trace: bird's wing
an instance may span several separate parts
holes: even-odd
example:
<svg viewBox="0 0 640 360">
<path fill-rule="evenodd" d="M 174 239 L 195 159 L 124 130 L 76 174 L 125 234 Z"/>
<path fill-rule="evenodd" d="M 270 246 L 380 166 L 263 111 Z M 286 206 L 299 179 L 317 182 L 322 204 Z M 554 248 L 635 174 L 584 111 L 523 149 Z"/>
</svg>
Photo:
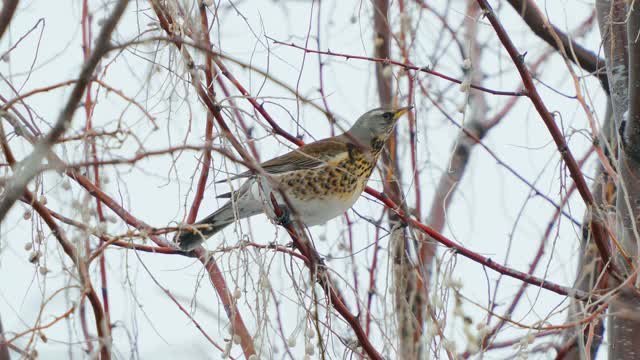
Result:
<svg viewBox="0 0 640 360">
<path fill-rule="evenodd" d="M 263 170 L 269 174 L 278 174 L 295 170 L 310 169 L 339 161 L 349 156 L 349 146 L 347 142 L 339 138 L 334 137 L 317 141 L 303 146 L 288 153 L 265 162 L 260 165 Z M 250 177 L 254 173 L 250 170 L 218 182 Z"/>
</svg>

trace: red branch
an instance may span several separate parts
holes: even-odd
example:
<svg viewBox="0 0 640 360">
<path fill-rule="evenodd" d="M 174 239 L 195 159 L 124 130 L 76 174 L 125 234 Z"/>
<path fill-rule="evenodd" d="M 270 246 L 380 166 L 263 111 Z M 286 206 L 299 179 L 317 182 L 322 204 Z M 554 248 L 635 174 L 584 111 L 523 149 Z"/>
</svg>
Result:
<svg viewBox="0 0 640 360">
<path fill-rule="evenodd" d="M 563 286 L 499 264 L 490 259 L 468 249 L 452 241 L 430 227 L 408 216 L 392 201 L 385 195 L 371 188 L 367 187 L 365 191 L 379 200 L 383 202 L 385 206 L 395 211 L 402 220 L 430 236 L 437 241 L 449 248 L 456 250 L 456 252 L 472 260 L 490 268 L 502 274 L 518 279 L 527 283 L 541 287 L 561 295 L 573 297 L 580 300 L 590 300 L 597 299 L 597 296 L 585 292 L 580 290 Z"/>
<path fill-rule="evenodd" d="M 88 0 L 84 0 L 82 7 L 82 39 L 83 55 L 86 62 L 91 55 L 91 40 L 92 42 L 91 29 L 92 16 L 89 11 Z M 110 305 L 108 293 L 108 286 L 106 264 L 105 256 L 101 256 L 99 260 L 99 267 L 101 283 L 101 292 L 104 308 L 105 320 L 110 332 L 112 327 L 110 317 Z M 86 118 L 86 124 L 85 128 L 87 133 L 92 133 L 92 117 L 95 104 L 92 98 L 92 82 L 89 82 L 86 89 L 84 106 Z M 95 137 L 88 137 L 87 140 L 91 149 L 89 157 L 97 162 L 97 150 Z M 102 224 L 106 221 L 101 203 L 96 199 L 96 208 L 98 219 Z M 93 175 L 96 186 L 101 187 L 100 166 L 93 166 Z M 90 255 L 90 245 L 88 237 L 86 245 L 86 256 Z M 87 340 L 87 343 L 91 349 L 91 342 Z M 81 305 L 81 312 L 85 308 Z"/>
<path fill-rule="evenodd" d="M 588 208 L 595 208 L 594 198 L 587 185 L 583 175 L 565 140 L 564 136 L 558 127 L 551 113 L 546 107 L 535 86 L 533 79 L 524 62 L 524 58 L 518 51 L 492 9 L 486 0 L 477 0 L 485 15 L 491 24 L 519 73 L 531 101 L 548 129 L 569 172 L 576 185 L 577 189 Z M 616 273 L 617 271 L 614 264 L 608 261 L 610 260 L 609 246 L 607 243 L 606 230 L 604 224 L 596 216 L 592 216 L 590 224 L 591 230 L 594 236 L 594 240 L 604 264 L 608 265 L 609 269 Z"/>
<path fill-rule="evenodd" d="M 197 217 L 197 214 L 203 198 L 208 177 L 211 160 L 211 151 L 205 150 L 203 153 L 202 168 L 193 202 L 187 220 L 188 225 L 194 223 Z M 208 25 L 207 10 L 205 5 L 201 2 L 200 7 L 201 30 L 203 34 L 203 41 L 207 48 L 211 48 L 210 35 L 208 29 Z M 214 98 L 215 94 L 213 88 L 213 71 L 211 63 L 211 55 L 207 54 L 207 60 L 205 66 L 205 73 L 207 94 L 210 98 Z M 208 111 L 206 120 L 205 137 L 205 143 L 210 144 L 212 140 L 213 130 L 213 113 Z"/>
<path fill-rule="evenodd" d="M 240 314 L 237 310 L 235 303 L 220 271 L 216 264 L 206 256 L 205 250 L 201 248 L 196 251 L 196 255 L 198 259 L 205 267 L 209 273 L 210 278 L 228 315 L 232 315 L 229 318 L 233 325 L 234 333 L 240 336 L 242 348 L 246 358 L 255 353 L 251 336 L 248 331 Z M 132 215 L 123 208 L 115 201 L 92 183 L 88 178 L 71 171 L 67 171 L 67 175 L 73 178 L 93 196 L 97 198 L 105 205 L 113 211 L 128 224 L 140 230 L 151 232 L 152 227 Z M 169 243 L 154 235 L 150 235 L 149 238 L 158 245 L 164 247 L 170 247 Z"/>
<path fill-rule="evenodd" d="M 323 51 L 307 48 L 291 43 L 286 43 L 267 37 L 276 44 L 287 46 L 302 50 L 308 53 L 315 53 L 339 57 L 343 57 L 347 60 L 351 59 L 364 60 L 377 63 L 389 64 L 401 67 L 407 70 L 412 70 L 429 74 L 436 76 L 454 83 L 461 84 L 462 81 L 426 67 L 419 67 L 407 62 L 407 63 L 386 58 L 378 58 L 354 55 L 343 53 L 339 53 L 328 51 Z M 471 84 L 471 88 L 495 95 L 504 96 L 528 96 L 527 90 L 515 91 L 507 91 L 495 90 L 480 86 Z"/>
<path fill-rule="evenodd" d="M 352 328 L 356 335 L 361 346 L 371 359 L 384 360 L 378 352 L 371 343 L 367 335 L 361 325 L 358 317 L 352 314 L 346 306 L 342 298 L 335 289 L 325 269 L 325 265 L 318 261 L 318 255 L 310 242 L 301 240 L 293 224 L 290 222 L 281 224 L 287 231 L 296 247 L 307 259 L 305 262 L 311 273 L 322 286 L 323 289 L 330 298 L 331 304 Z M 271 194 L 271 202 L 274 208 L 274 212 L 277 217 L 282 217 L 284 213 L 278 204 L 273 194 Z"/>
</svg>

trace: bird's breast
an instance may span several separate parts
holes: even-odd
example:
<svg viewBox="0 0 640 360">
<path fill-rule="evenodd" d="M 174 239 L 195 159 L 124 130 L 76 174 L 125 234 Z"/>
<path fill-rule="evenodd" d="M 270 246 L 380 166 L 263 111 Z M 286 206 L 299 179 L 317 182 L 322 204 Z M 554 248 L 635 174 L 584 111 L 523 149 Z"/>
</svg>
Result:
<svg viewBox="0 0 640 360">
<path fill-rule="evenodd" d="M 366 186 L 367 181 L 373 170 L 375 158 L 358 152 L 357 156 L 343 158 L 338 161 L 328 163 L 324 166 L 310 169 L 298 170 L 280 174 L 277 178 L 291 205 L 295 209 L 294 213 L 298 215 L 300 220 L 309 226 L 323 223 L 342 214 L 354 204 Z"/>
<path fill-rule="evenodd" d="M 328 198 L 342 199 L 351 203 L 355 192 L 356 198 L 361 193 L 373 169 L 373 164 L 363 155 L 357 157 L 345 159 L 335 163 L 329 163 L 324 166 L 316 168 L 289 172 L 281 175 L 279 180 L 282 185 L 289 194 L 294 197 L 301 200 L 308 200 Z"/>
</svg>

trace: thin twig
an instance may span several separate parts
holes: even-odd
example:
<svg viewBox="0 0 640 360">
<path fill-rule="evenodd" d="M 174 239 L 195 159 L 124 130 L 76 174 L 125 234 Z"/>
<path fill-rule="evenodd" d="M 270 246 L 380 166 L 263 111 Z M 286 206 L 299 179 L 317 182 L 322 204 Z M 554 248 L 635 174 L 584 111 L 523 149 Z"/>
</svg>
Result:
<svg viewBox="0 0 640 360">
<path fill-rule="evenodd" d="M 537 90 L 532 77 L 525 64 L 521 55 L 516 48 L 505 29 L 486 0 L 477 0 L 495 31 L 498 37 L 507 51 L 520 75 L 526 89 L 533 104 L 549 131 L 557 147 L 559 152 L 567 167 L 570 175 L 576 184 L 578 190 L 583 200 L 588 207 L 592 207 L 596 206 L 593 196 L 578 165 L 569 148 L 563 134 L 557 125 L 551 113 L 547 108 Z M 619 273 L 614 263 L 609 262 L 610 256 L 609 246 L 606 241 L 606 235 L 605 224 L 594 216 L 591 220 L 590 226 L 597 246 L 604 263 L 608 264 L 609 270 L 614 273 Z"/>
<path fill-rule="evenodd" d="M 4 219 L 8 211 L 25 190 L 28 183 L 37 173 L 38 166 L 62 134 L 70 127 L 72 118 L 82 97 L 99 62 L 110 49 L 110 38 L 127 6 L 129 0 L 118 0 L 111 14 L 105 22 L 95 44 L 95 49 L 83 66 L 77 81 L 64 107 L 49 133 L 36 144 L 32 153 L 22 162 L 21 167 L 13 176 L 13 180 L 7 187 L 3 198 L 0 204 L 0 222 Z"/>
</svg>

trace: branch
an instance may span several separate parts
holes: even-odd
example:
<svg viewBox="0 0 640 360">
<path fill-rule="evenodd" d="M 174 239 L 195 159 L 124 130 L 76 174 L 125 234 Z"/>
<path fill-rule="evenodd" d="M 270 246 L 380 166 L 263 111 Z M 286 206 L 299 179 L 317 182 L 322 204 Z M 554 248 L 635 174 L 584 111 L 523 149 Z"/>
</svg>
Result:
<svg viewBox="0 0 640 360">
<path fill-rule="evenodd" d="M 68 240 L 65 234 L 55 221 L 54 218 L 47 208 L 29 191 L 25 190 L 22 195 L 27 203 L 37 212 L 50 229 L 63 250 L 75 265 L 80 279 L 83 292 L 81 302 L 85 295 L 87 296 L 93 309 L 99 341 L 102 342 L 100 348 L 100 354 L 101 360 L 109 360 L 111 357 L 111 352 L 110 324 L 106 323 L 105 313 L 99 298 L 92 286 L 88 262 L 82 258 L 75 247 Z M 2 123 L 0 123 L 0 145 L 7 161 L 14 170 L 17 164 L 12 151 L 9 147 Z"/>
<path fill-rule="evenodd" d="M 2 36 L 8 27 L 12 19 L 19 2 L 18 0 L 3 0 L 3 5 L 2 10 L 0 13 L 0 39 Z"/>
<path fill-rule="evenodd" d="M 617 263 L 628 268 L 628 277 L 625 281 L 633 282 L 632 288 L 621 289 L 617 300 L 611 303 L 608 333 L 609 355 L 612 359 L 629 359 L 637 357 L 637 345 L 640 340 L 640 320 L 635 316 L 640 310 L 640 298 L 635 290 L 640 282 L 637 275 L 640 232 L 638 225 L 640 194 L 640 184 L 638 180 L 640 175 L 640 106 L 639 102 L 640 88 L 640 46 L 638 39 L 640 28 L 640 5 L 635 1 L 598 1 L 599 5 L 608 5 L 608 16 L 603 19 L 606 26 L 612 28 L 612 32 L 605 44 L 605 49 L 613 62 L 609 67 L 616 75 L 619 87 L 627 90 L 628 97 L 619 96 L 611 98 L 617 117 L 620 135 L 619 172 L 616 199 L 617 238 L 622 249 L 621 253 L 628 253 L 633 260 L 633 264 Z M 625 46 L 627 51 L 626 66 L 614 67 L 620 60 L 614 56 L 622 52 Z M 621 37 L 614 37 L 616 29 L 620 32 Z M 615 260 L 623 260 L 621 256 L 617 256 Z"/>
<path fill-rule="evenodd" d="M 82 283 L 83 291 L 86 295 L 92 307 L 96 323 L 97 334 L 101 343 L 100 350 L 102 360 L 110 359 L 110 343 L 109 324 L 106 324 L 105 314 L 100 300 L 91 283 L 89 271 L 86 261 L 81 258 L 76 249 L 67 239 L 64 232 L 58 226 L 53 217 L 45 206 L 37 200 L 29 191 L 25 191 L 24 195 L 28 203 L 29 202 L 51 230 L 66 254 L 69 256 L 76 266 Z"/>
<path fill-rule="evenodd" d="M 596 295 L 572 288 L 560 285 L 554 283 L 508 267 L 498 264 L 491 259 L 483 256 L 460 245 L 449 239 L 432 228 L 410 217 L 399 209 L 398 205 L 393 202 L 385 195 L 371 188 L 367 187 L 365 191 L 379 200 L 383 202 L 386 207 L 396 212 L 402 220 L 433 238 L 434 240 L 468 258 L 502 274 L 545 289 L 564 296 L 569 296 L 577 299 L 587 301 L 600 298 Z"/>
<path fill-rule="evenodd" d="M 508 0 L 509 3 L 522 18 L 532 31 L 548 44 L 578 66 L 591 73 L 599 79 L 605 92 L 609 93 L 609 86 L 608 79 L 605 67 L 605 60 L 599 57 L 591 51 L 572 40 L 562 31 L 546 19 L 534 1 L 528 0 Z M 560 42 L 556 41 L 554 34 L 559 38 Z"/>
<path fill-rule="evenodd" d="M 509 306 L 502 316 L 500 317 L 500 321 L 496 324 L 482 340 L 481 349 L 487 349 L 491 340 L 506 323 L 506 319 L 511 319 L 513 314 L 528 285 L 527 283 L 522 283 L 517 292 L 513 297 Z M 556 209 L 551 219 L 548 223 L 545 232 L 542 237 L 537 251 L 534 258 L 529 267 L 528 273 L 533 274 L 542 258 L 549 238 L 554 227 L 559 218 L 561 213 L 560 209 Z M 561 207 L 564 207 L 568 202 L 576 188 L 574 182 L 562 199 Z M 593 152 L 594 148 L 592 146 L 580 163 L 582 166 L 588 159 L 590 154 Z"/>
<path fill-rule="evenodd" d="M 399 336 L 398 347 L 398 357 L 408 359 L 421 357 L 422 346 L 420 341 L 423 325 L 422 321 L 425 301 L 427 297 L 422 291 L 419 268 L 415 268 L 409 256 L 406 226 L 401 224 L 396 213 L 388 211 L 387 216 L 391 229 L 390 240 L 391 253 L 393 290 L 397 324 Z M 395 128 L 385 146 L 382 155 L 382 176 L 385 192 L 395 203 L 403 204 L 403 192 L 400 181 L 402 177 L 397 157 L 397 128 Z M 374 31 L 374 56 L 379 59 L 389 59 L 391 55 L 391 46 L 390 42 L 392 35 L 388 16 L 389 10 L 389 0 L 375 0 L 373 13 Z M 392 107 L 394 100 L 393 76 L 389 62 L 374 62 L 378 97 L 380 107 Z M 401 50 L 403 54 L 404 64 L 409 64 L 408 52 L 405 41 L 401 42 Z M 408 100 L 409 104 L 413 101 L 410 90 Z M 401 29 L 400 35 L 404 41 L 404 33 Z M 400 1 L 399 6 L 403 8 L 404 4 Z M 411 77 L 407 83 L 413 84 Z M 420 197 L 415 200 L 420 204 Z M 409 72 L 405 73 L 410 77 Z"/>
<path fill-rule="evenodd" d="M 578 165 L 575 159 L 570 151 L 562 133 L 558 127 L 551 113 L 546 107 L 535 86 L 533 79 L 526 66 L 521 55 L 518 51 L 492 9 L 486 0 L 477 0 L 494 29 L 498 37 L 507 51 L 519 73 L 525 87 L 533 104 L 549 131 L 566 165 L 573 180 L 576 184 L 577 189 L 586 205 L 593 210 L 596 206 L 593 196 L 589 189 Z M 609 248 L 606 238 L 606 231 L 601 220 L 592 215 L 590 223 L 589 224 L 601 257 L 604 263 L 608 265 L 609 270 L 618 273 L 616 267 L 613 263 L 609 262 L 610 258 Z"/>
<path fill-rule="evenodd" d="M 6 339 L 2 325 L 2 321 L 0 319 L 0 360 L 10 360 L 10 358 L 8 346 L 8 342 Z"/>
<path fill-rule="evenodd" d="M 386 58 L 368 57 L 328 51 L 321 51 L 303 47 L 295 44 L 282 42 L 269 37 L 268 38 L 274 43 L 302 50 L 308 53 L 317 53 L 337 57 L 343 57 L 347 60 L 351 59 L 364 60 L 378 63 L 395 65 L 403 68 L 406 70 L 412 70 L 433 75 L 457 84 L 462 84 L 462 81 L 426 67 L 419 67 L 410 63 L 406 64 L 402 62 L 393 60 Z M 504 91 L 491 89 L 471 83 L 470 88 L 500 96 L 528 96 L 526 90 L 518 91 Z"/>
<path fill-rule="evenodd" d="M 222 277 L 221 272 L 213 260 L 209 258 L 203 248 L 196 249 L 195 255 L 198 259 L 206 268 L 227 314 L 233 325 L 234 334 L 240 335 L 241 340 L 242 350 L 247 358 L 255 353 L 251 337 L 237 308 L 231 294 Z M 151 233 L 152 227 L 132 215 L 123 208 L 115 201 L 92 183 L 89 179 L 75 172 L 68 170 L 67 175 L 74 179 L 91 194 L 112 210 L 128 224 L 138 229 Z M 154 235 L 148 237 L 159 246 L 167 248 L 171 247 L 169 243 Z"/>
<path fill-rule="evenodd" d="M 196 189 L 196 192 L 187 219 L 187 224 L 195 223 L 201 203 L 203 199 L 207 181 L 209 174 L 210 165 L 212 157 L 210 151 L 203 151 L 202 168 Z M 201 1 L 200 6 L 200 11 L 201 29 L 203 37 L 202 41 L 207 48 L 212 48 L 208 28 L 207 8 Z M 212 66 L 211 57 L 208 53 L 206 57 L 205 72 L 207 97 L 215 98 L 213 87 L 213 71 Z M 206 117 L 205 134 L 205 143 L 210 144 L 213 137 L 213 123 L 214 117 L 212 112 L 208 112 Z"/>
<path fill-rule="evenodd" d="M 221 114 L 221 107 L 202 86 L 192 57 L 173 32 L 171 24 L 175 24 L 172 16 L 164 6 L 158 0 L 152 0 L 151 4 L 163 30 L 174 39 L 173 43 L 179 49 L 188 70 L 192 78 L 191 82 L 201 100 L 220 127 L 222 135 L 226 137 L 244 161 L 252 164 L 256 161 L 251 157 L 231 131 Z M 242 317 L 238 310 L 233 297 L 228 288 L 220 270 L 213 257 L 208 256 L 206 250 L 201 246 L 193 251 L 198 259 L 205 267 L 209 274 L 210 279 L 215 289 L 228 317 L 232 324 L 234 333 L 240 337 L 242 350 L 246 358 L 256 354 L 253 343 L 253 339 L 245 325 Z M 192 214 L 196 213 L 198 204 L 194 205 Z M 140 223 L 143 227 L 148 228 L 146 224 Z"/>
<path fill-rule="evenodd" d="M 383 358 L 373 346 L 361 325 L 358 317 L 352 314 L 346 306 L 344 300 L 337 292 L 326 270 L 326 268 L 312 244 L 302 233 L 300 236 L 292 222 L 287 222 L 281 224 L 287 231 L 293 241 L 294 245 L 302 254 L 306 258 L 305 263 L 311 273 L 311 277 L 316 279 L 330 299 L 330 303 L 351 327 L 355 333 L 360 345 L 371 359 L 382 360 Z M 276 201 L 275 196 L 271 192 L 270 199 L 274 209 L 274 213 L 276 217 L 281 218 L 284 216 L 284 212 Z"/>
<path fill-rule="evenodd" d="M 28 183 L 37 173 L 40 164 L 61 135 L 70 127 L 72 118 L 97 66 L 102 57 L 110 50 L 110 38 L 128 3 L 128 0 L 119 0 L 111 14 L 104 24 L 95 44 L 95 49 L 83 66 L 77 81 L 63 109 L 49 133 L 35 145 L 33 152 L 22 162 L 19 170 L 14 174 L 12 182 L 7 187 L 4 197 L 0 203 L 0 222 L 4 219 L 8 211 L 25 190 Z"/>
</svg>

